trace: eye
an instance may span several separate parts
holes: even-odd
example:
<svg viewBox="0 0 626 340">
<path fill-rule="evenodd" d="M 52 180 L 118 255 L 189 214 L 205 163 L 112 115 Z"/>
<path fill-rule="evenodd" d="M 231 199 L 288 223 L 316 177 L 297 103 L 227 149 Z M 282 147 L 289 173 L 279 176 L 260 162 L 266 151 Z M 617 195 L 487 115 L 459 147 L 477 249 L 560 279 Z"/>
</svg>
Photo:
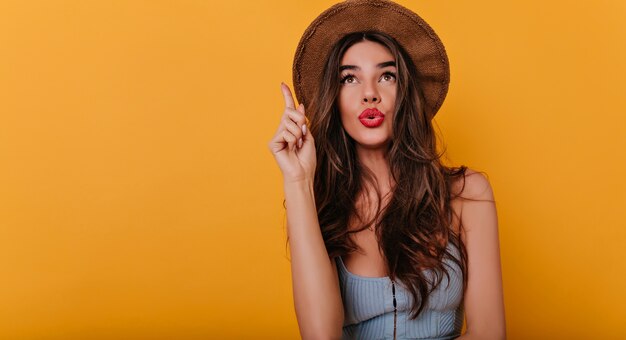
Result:
<svg viewBox="0 0 626 340">
<path fill-rule="evenodd" d="M 344 84 L 351 84 L 356 82 L 356 79 L 354 75 L 350 74 L 345 74 L 341 79 L 341 83 Z"/>
<path fill-rule="evenodd" d="M 381 80 L 384 81 L 392 81 L 396 80 L 396 74 L 392 72 L 386 72 L 381 76 Z"/>
</svg>

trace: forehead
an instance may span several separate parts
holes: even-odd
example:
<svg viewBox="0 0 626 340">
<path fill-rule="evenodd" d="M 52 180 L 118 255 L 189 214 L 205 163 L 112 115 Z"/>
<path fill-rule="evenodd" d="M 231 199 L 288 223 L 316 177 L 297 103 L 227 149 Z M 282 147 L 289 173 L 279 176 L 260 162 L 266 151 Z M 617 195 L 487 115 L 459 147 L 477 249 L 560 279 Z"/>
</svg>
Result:
<svg viewBox="0 0 626 340">
<path fill-rule="evenodd" d="M 394 61 L 395 59 L 387 47 L 384 46 L 379 43 L 370 41 L 363 41 L 355 44 L 348 48 L 344 54 L 341 61 L 341 65 L 359 65 L 376 64 L 388 61 Z"/>
</svg>

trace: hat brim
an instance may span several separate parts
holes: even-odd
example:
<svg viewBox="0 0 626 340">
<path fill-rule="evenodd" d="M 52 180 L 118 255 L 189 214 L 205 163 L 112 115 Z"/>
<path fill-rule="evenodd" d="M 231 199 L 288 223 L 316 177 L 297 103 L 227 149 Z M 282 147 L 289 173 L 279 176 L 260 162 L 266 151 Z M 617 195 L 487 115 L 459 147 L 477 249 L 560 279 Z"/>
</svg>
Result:
<svg viewBox="0 0 626 340">
<path fill-rule="evenodd" d="M 378 31 L 386 33 L 395 39 L 409 55 L 417 68 L 419 85 L 424 96 L 424 108 L 427 115 L 432 118 L 442 105 L 447 93 L 450 79 L 449 61 L 443 44 L 432 28 L 424 20 L 411 10 L 390 1 L 378 0 L 349 0 L 330 7 L 316 18 L 305 31 L 296 50 L 293 66 L 293 79 L 295 92 L 299 102 L 307 106 L 317 91 L 328 55 L 335 43 L 348 33 L 367 31 Z"/>
</svg>

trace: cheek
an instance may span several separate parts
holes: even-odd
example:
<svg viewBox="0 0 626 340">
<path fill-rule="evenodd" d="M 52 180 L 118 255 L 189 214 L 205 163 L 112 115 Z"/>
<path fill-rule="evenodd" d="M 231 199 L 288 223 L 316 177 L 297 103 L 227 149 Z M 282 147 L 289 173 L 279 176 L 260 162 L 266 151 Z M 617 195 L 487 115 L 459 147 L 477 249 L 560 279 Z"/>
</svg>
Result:
<svg viewBox="0 0 626 340">
<path fill-rule="evenodd" d="M 387 103 L 389 105 L 395 106 L 396 96 L 397 90 L 396 86 L 391 86 L 381 89 L 381 94 L 383 98 Z"/>
<path fill-rule="evenodd" d="M 350 110 L 339 106 L 341 124 L 343 128 L 349 131 L 351 129 L 350 125 L 352 121 L 351 117 Z"/>
<path fill-rule="evenodd" d="M 355 95 L 356 91 L 353 89 L 344 87 L 340 90 L 338 98 L 339 100 L 339 106 L 342 112 L 354 105 Z"/>
</svg>

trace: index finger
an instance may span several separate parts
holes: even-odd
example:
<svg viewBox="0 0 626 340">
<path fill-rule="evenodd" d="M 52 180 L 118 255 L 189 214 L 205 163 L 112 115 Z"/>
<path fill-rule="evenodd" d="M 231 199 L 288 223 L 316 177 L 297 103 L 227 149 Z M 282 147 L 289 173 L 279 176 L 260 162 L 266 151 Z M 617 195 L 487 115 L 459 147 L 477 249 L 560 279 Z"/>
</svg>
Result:
<svg viewBox="0 0 626 340">
<path fill-rule="evenodd" d="M 281 90 L 284 98 L 285 104 L 287 108 L 295 109 L 295 105 L 293 97 L 290 89 L 285 83 L 281 83 Z"/>
</svg>

